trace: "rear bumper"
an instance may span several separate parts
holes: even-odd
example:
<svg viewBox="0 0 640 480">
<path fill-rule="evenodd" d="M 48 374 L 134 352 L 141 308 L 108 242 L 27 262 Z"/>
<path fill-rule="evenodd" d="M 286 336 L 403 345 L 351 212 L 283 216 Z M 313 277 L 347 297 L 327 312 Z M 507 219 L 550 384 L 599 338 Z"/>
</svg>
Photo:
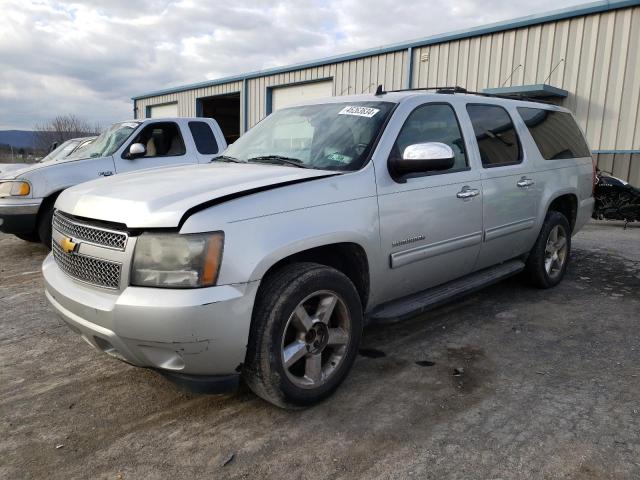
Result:
<svg viewBox="0 0 640 480">
<path fill-rule="evenodd" d="M 41 199 L 0 199 L 0 231 L 5 233 L 14 234 L 25 234 L 34 232 L 36 228 L 37 215 L 41 204 Z"/>
<path fill-rule="evenodd" d="M 46 297 L 66 324 L 93 347 L 116 358 L 136 366 L 153 368 L 168 373 L 182 374 L 182 380 L 196 381 L 200 383 L 218 380 L 232 385 L 245 358 L 254 299 L 259 282 L 198 289 L 181 290 L 129 287 L 121 291 L 109 291 L 81 283 L 71 278 L 59 269 L 51 254 L 42 263 Z"/>
</svg>

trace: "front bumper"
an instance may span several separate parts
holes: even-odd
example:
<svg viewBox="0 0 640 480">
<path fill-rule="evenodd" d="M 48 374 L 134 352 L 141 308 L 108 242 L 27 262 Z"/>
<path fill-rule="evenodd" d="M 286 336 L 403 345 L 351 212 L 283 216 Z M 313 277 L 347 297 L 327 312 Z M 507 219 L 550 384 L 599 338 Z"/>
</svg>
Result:
<svg viewBox="0 0 640 480">
<path fill-rule="evenodd" d="M 5 233 L 14 234 L 26 234 L 34 232 L 36 228 L 37 215 L 42 201 L 41 199 L 30 199 L 4 198 L 0 200 L 0 231 Z"/>
<path fill-rule="evenodd" d="M 253 305 L 259 282 L 198 289 L 179 290 L 135 287 L 128 287 L 120 291 L 112 291 L 86 285 L 73 279 L 60 270 L 50 253 L 43 263 L 46 296 L 59 315 L 69 326 L 94 348 L 133 365 L 158 369 L 168 373 L 178 373 L 184 376 L 222 376 L 237 375 L 245 357 Z"/>
</svg>

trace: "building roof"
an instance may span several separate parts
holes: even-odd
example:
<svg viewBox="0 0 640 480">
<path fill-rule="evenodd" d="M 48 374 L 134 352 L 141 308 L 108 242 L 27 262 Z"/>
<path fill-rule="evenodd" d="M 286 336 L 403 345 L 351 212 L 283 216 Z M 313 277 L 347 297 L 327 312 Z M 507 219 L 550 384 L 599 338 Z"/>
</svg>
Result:
<svg viewBox="0 0 640 480">
<path fill-rule="evenodd" d="M 185 91 L 254 78 L 347 61 L 370 56 L 393 52 L 410 48 L 419 47 L 520 28 L 582 16 L 590 14 L 601 13 L 622 8 L 640 5 L 640 0 L 600 0 L 594 2 L 528 16 L 520 17 L 516 19 L 435 35 L 400 43 L 344 54 L 323 58 L 317 60 L 268 69 L 180 86 L 150 92 L 132 97 L 132 100 L 136 100 Z"/>
</svg>

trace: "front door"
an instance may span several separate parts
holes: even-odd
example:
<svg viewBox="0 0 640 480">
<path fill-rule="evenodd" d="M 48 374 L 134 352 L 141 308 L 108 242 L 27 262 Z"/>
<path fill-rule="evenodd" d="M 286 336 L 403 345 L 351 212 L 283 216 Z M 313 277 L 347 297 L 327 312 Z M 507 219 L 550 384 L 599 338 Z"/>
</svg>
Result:
<svg viewBox="0 0 640 480">
<path fill-rule="evenodd" d="M 153 122 L 147 125 L 127 143 L 121 155 L 114 155 L 117 173 L 122 173 L 135 170 L 196 162 L 195 155 L 187 153 L 184 140 L 181 134 L 179 126 L 174 122 L 169 121 Z M 133 158 L 128 157 L 129 147 L 135 143 L 141 143 L 145 148 L 144 155 Z"/>
<path fill-rule="evenodd" d="M 483 104 L 467 104 L 467 109 L 474 131 L 483 168 L 482 177 L 482 185 L 484 200 L 484 227 L 483 242 L 476 269 L 482 269 L 513 258 L 527 251 L 536 219 L 537 199 L 535 183 L 536 176 L 522 149 L 520 140 L 510 115 L 502 106 Z"/>
<path fill-rule="evenodd" d="M 449 170 L 409 176 L 404 183 L 396 181 L 378 181 L 378 188 L 381 240 L 381 253 L 388 265 L 385 271 L 384 290 L 381 301 L 388 300 L 426 289 L 464 275 L 471 271 L 478 255 L 482 236 L 482 197 L 480 175 L 477 169 L 470 169 L 466 145 L 453 107 L 447 103 L 428 103 L 417 106 L 408 116 L 398 135 L 390 155 L 401 155 L 407 146 L 418 143 L 439 142 L 449 145 L 455 153 L 455 165 Z"/>
</svg>

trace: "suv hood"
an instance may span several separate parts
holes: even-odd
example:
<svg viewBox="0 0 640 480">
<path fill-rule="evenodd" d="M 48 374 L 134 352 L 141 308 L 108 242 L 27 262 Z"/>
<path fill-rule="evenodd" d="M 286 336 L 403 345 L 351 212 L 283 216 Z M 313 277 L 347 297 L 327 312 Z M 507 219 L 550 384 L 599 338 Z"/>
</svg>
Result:
<svg viewBox="0 0 640 480">
<path fill-rule="evenodd" d="M 75 216 L 123 224 L 130 228 L 173 228 L 178 227 L 184 214 L 189 210 L 212 204 L 229 196 L 236 197 L 244 192 L 248 193 L 285 184 L 333 175 L 337 172 L 273 165 L 239 164 L 217 162 L 213 164 L 181 166 L 139 171 L 87 182 L 66 190 L 58 197 L 56 208 Z"/>
</svg>

